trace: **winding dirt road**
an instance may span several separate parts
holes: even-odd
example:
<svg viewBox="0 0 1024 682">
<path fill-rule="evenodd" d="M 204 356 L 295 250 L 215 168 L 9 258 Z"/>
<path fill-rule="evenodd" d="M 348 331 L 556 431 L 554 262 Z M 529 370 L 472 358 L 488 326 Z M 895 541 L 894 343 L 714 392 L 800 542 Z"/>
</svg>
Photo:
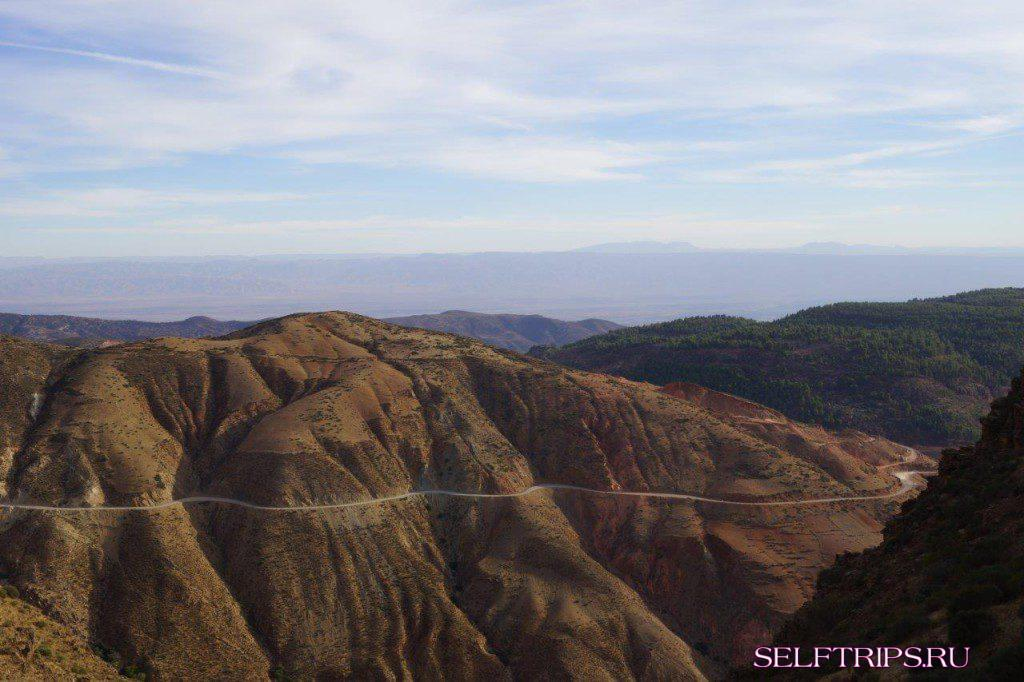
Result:
<svg viewBox="0 0 1024 682">
<path fill-rule="evenodd" d="M 757 507 L 793 506 L 883 500 L 892 499 L 925 485 L 923 477 L 932 474 L 932 470 L 898 471 L 893 474 L 900 482 L 900 488 L 894 492 L 876 495 L 823 497 L 798 500 L 746 501 L 715 498 L 683 493 L 594 489 L 570 484 L 547 483 L 535 485 L 517 492 L 505 493 L 476 493 L 437 489 L 424 489 L 387 496 L 354 501 L 284 506 L 262 505 L 238 499 L 214 496 L 193 496 L 145 505 L 107 506 L 68 506 L 0 501 L 0 509 L 45 511 L 67 513 L 87 513 L 153 511 L 179 506 L 199 504 L 224 504 L 253 510 L 277 512 L 321 511 L 354 508 L 429 496 L 482 499 L 493 499 L 525 497 L 541 490 L 566 490 L 598 495 L 629 496 L 679 500 L 734 506 Z M 910 464 L 917 459 L 917 452 L 903 461 L 879 466 L 879 470 Z"/>
</svg>

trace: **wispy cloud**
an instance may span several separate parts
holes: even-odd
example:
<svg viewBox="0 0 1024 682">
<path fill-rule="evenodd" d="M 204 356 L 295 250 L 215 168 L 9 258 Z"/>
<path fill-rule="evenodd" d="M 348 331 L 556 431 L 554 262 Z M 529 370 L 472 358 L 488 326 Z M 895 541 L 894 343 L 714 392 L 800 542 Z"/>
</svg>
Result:
<svg viewBox="0 0 1024 682">
<path fill-rule="evenodd" d="M 170 73 L 204 78 L 221 79 L 226 78 L 225 74 L 206 69 L 171 63 L 130 57 L 100 52 L 5 41 L 0 40 L 0 47 L 72 56 L 113 63 Z"/>
<path fill-rule="evenodd" d="M 975 134 L 994 135 L 1005 133 L 1024 128 L 1024 113 L 1010 113 L 1002 115 L 985 115 L 956 120 L 949 124 L 951 128 Z"/>
<path fill-rule="evenodd" d="M 361 147 L 334 149 L 318 148 L 287 153 L 288 157 L 310 164 L 371 164 L 441 169 L 459 174 L 526 183 L 549 183 L 605 180 L 634 180 L 642 178 L 641 168 L 666 158 L 667 149 L 662 145 L 634 144 L 598 139 L 578 139 L 571 136 L 551 137 L 521 134 L 498 136 L 450 137 L 444 145 L 428 145 L 419 140 L 399 140 L 371 149 Z"/>
<path fill-rule="evenodd" d="M 951 154 L 968 147 L 992 141 L 1008 135 L 1005 128 L 998 128 L 999 134 L 980 134 L 922 142 L 900 143 L 834 155 L 766 161 L 728 169 L 694 173 L 690 176 L 713 182 L 748 183 L 779 182 L 813 184 L 828 184 L 852 187 L 892 188 L 921 186 L 957 186 L 966 187 L 1018 185 L 1024 183 L 1024 179 L 994 172 L 965 171 L 952 168 L 888 167 L 882 164 L 888 162 L 933 157 Z"/>
<path fill-rule="evenodd" d="M 34 36 L 52 35 L 52 43 L 6 40 L 7 119 L 16 118 L 14 130 L 35 129 L 35 140 L 58 128 L 69 144 L 168 154 L 276 151 L 283 146 L 303 143 L 307 159 L 330 151 L 341 137 L 363 142 L 359 163 L 395 167 L 408 155 L 372 154 L 395 135 L 413 137 L 424 151 L 411 161 L 454 172 L 492 178 L 565 181 L 634 179 L 638 165 L 628 148 L 659 135 L 676 139 L 694 134 L 676 125 L 671 131 L 629 122 L 647 115 L 693 122 L 696 131 L 710 118 L 741 138 L 759 120 L 777 136 L 802 131 L 803 142 L 828 146 L 829 137 L 808 122 L 846 120 L 899 114 L 904 124 L 946 118 L 967 134 L 1001 132 L 1013 128 L 1024 105 L 1024 68 L 1024 20 L 1019 3 L 1002 0 L 968 11 L 951 0 L 894 8 L 870 1 L 816 4 L 779 0 L 761 7 L 719 3 L 575 3 L 463 4 L 428 2 L 329 3 L 268 0 L 240 15 L 234 3 L 45 2 L 13 1 L 0 5 L 0 18 Z M 55 64 L 22 63 L 17 54 L 30 51 L 72 58 Z M 512 130 L 545 141 L 532 149 L 501 139 Z M 494 153 L 460 144 L 467 137 L 494 138 Z M 170 87 L 148 75 L 161 72 L 195 77 Z M 87 36 L 89 45 L 70 44 L 69 36 Z M 178 59 L 155 58 L 173 47 Z M 103 65 L 137 67 L 112 73 Z"/>
<path fill-rule="evenodd" d="M 0 175 L 17 180 L 0 188 L 0 217 L 16 226 L 95 229 L 101 221 L 111 230 L 179 229 L 213 233 L 285 234 L 294 229 L 360 230 L 367 216 L 388 216 L 395 206 L 428 216 L 480 212 L 480 219 L 434 230 L 529 231 L 537 220 L 506 218 L 502 208 L 529 204 L 559 214 L 563 232 L 580 210 L 650 211 L 650 222 L 609 224 L 608 229 L 649 236 L 740 228 L 733 220 L 749 220 L 790 235 L 819 230 L 819 222 L 775 218 L 801 202 L 860 207 L 882 195 L 932 191 L 931 200 L 950 203 L 956 189 L 964 225 L 978 218 L 968 190 L 1004 188 L 993 222 L 1019 228 L 1020 199 L 1010 196 L 1024 175 L 1020 134 L 1024 129 L 1024 5 L 1019 0 L 910 2 L 770 0 L 761 3 L 576 0 L 508 2 L 262 0 L 258 2 L 5 0 L 0 9 Z M 304 188 L 300 195 L 336 194 L 350 186 L 379 195 L 358 205 L 319 199 L 301 205 L 277 187 Z M 692 213 L 713 203 L 720 209 L 701 223 Z M 766 216 L 729 217 L 734 204 Z M 169 185 L 198 188 L 182 192 L 150 189 L 169 179 Z M 238 191 L 202 189 L 208 177 L 220 188 L 236 183 Z"/>
</svg>

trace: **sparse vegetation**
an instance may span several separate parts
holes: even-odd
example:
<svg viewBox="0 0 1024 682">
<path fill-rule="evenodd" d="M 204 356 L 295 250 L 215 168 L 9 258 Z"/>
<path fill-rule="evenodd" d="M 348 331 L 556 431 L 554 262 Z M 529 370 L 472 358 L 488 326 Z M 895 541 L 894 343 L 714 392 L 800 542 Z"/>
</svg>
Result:
<svg viewBox="0 0 1024 682">
<path fill-rule="evenodd" d="M 117 670 L 94 655 L 76 635 L 63 626 L 48 618 L 35 607 L 3 590 L 0 596 L 0 680 L 66 680 L 113 681 L 119 678 Z"/>
</svg>

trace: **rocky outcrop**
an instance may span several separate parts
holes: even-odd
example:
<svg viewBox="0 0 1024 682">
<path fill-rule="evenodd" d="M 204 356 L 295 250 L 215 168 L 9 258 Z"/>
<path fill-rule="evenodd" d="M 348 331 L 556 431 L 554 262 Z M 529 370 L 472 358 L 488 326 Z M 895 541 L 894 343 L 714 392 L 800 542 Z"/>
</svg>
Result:
<svg viewBox="0 0 1024 682">
<path fill-rule="evenodd" d="M 158 679 L 258 679 L 271 673 L 301 678 L 700 679 L 743 657 L 809 595 L 815 573 L 840 553 L 869 547 L 896 503 L 882 501 L 799 506 L 749 507 L 549 489 L 514 498 L 415 497 L 348 508 L 265 511 L 211 503 L 133 511 L 7 511 L 0 518 L 0 568 L 26 599 L 80 635 Z M 600 490 L 675 491 L 733 500 L 781 500 L 872 494 L 897 489 L 891 475 L 872 466 L 897 454 L 891 445 L 860 451 L 777 443 L 689 396 L 675 397 L 649 385 L 564 369 L 458 337 L 406 329 L 350 314 L 328 313 L 272 320 L 219 339 L 162 339 L 62 355 L 47 347 L 4 340 L 2 428 L 9 454 L 0 473 L 9 500 L 67 506 L 145 505 L 204 494 L 281 507 L 367 500 L 423 488 L 489 493 L 516 492 L 541 482 L 568 483 Z"/>
</svg>

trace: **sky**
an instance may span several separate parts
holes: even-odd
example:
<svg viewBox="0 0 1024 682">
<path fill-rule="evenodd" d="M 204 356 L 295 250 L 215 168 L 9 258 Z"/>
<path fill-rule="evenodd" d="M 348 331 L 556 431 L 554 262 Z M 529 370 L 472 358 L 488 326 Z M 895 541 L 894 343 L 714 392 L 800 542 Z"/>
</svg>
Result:
<svg viewBox="0 0 1024 682">
<path fill-rule="evenodd" d="M 559 250 L 607 241 L 682 240 L 708 247 L 773 247 L 816 241 L 934 246 L 1024 246 L 1024 4 L 1017 0 L 972 3 L 937 0 L 587 2 L 364 2 L 289 0 L 232 1 L 6 0 L 0 3 L 0 256 L 97 256 L 520 250 Z"/>
</svg>

